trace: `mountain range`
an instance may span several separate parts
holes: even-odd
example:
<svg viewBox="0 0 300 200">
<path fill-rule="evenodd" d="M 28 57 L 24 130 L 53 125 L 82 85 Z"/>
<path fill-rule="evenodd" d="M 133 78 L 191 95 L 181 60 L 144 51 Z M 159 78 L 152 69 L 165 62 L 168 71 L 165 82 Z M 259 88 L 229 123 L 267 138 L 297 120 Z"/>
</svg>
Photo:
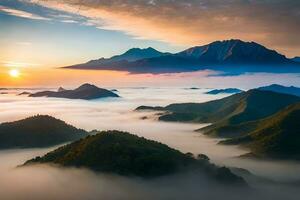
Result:
<svg viewBox="0 0 300 200">
<path fill-rule="evenodd" d="M 126 71 L 133 73 L 162 73 L 185 72 L 207 69 L 229 71 L 231 73 L 235 72 L 256 71 L 271 71 L 275 72 L 290 71 L 300 71 L 300 64 L 273 50 L 267 48 L 255 42 L 246 42 L 239 40 L 226 40 L 224 41 L 218 41 L 202 46 L 193 47 L 178 53 L 162 53 L 152 48 L 142 49 L 137 48 L 131 49 L 124 53 L 107 59 L 103 58 L 96 60 L 92 60 L 85 63 L 65 67 L 63 68 L 76 69 L 111 70 Z"/>
</svg>

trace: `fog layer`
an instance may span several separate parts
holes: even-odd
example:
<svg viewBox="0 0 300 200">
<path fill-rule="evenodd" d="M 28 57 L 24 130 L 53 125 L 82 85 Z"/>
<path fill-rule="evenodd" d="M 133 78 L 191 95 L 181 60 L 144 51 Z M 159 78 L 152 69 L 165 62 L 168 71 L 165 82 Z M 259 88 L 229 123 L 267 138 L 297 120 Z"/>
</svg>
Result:
<svg viewBox="0 0 300 200">
<path fill-rule="evenodd" d="M 11 121 L 37 114 L 48 114 L 61 119 L 80 128 L 90 130 L 94 129 L 103 130 L 114 129 L 126 131 L 151 139 L 159 141 L 184 152 L 191 152 L 195 154 L 203 153 L 208 155 L 216 164 L 234 167 L 241 167 L 249 170 L 254 174 L 270 179 L 289 182 L 300 180 L 300 162 L 256 161 L 236 157 L 247 152 L 247 150 L 232 146 L 217 145 L 218 139 L 206 137 L 193 131 L 206 125 L 157 122 L 155 113 L 132 111 L 139 105 L 165 105 L 176 102 L 203 102 L 224 96 L 204 95 L 205 90 L 191 90 L 184 88 L 117 88 L 122 99 L 105 99 L 92 101 L 46 98 L 32 98 L 21 96 L 16 96 L 14 91 L 10 91 L 10 94 L 0 96 L 1 107 L 0 112 L 0 122 Z M 14 168 L 30 158 L 44 154 L 56 147 L 45 149 L 15 150 L 0 151 L 0 191 L 1 199 L 89 199 L 200 199 L 219 199 L 225 196 L 229 199 L 251 199 L 255 198 L 270 199 L 296 199 L 298 192 L 294 187 L 266 183 L 256 184 L 260 180 L 250 181 L 252 190 L 245 190 L 240 188 L 230 189 L 212 182 L 199 173 L 184 174 L 148 181 L 132 178 L 127 178 L 104 174 L 96 174 L 84 169 L 63 169 L 51 166 L 37 166 L 22 168 Z M 145 115 L 148 119 L 142 119 Z"/>
</svg>

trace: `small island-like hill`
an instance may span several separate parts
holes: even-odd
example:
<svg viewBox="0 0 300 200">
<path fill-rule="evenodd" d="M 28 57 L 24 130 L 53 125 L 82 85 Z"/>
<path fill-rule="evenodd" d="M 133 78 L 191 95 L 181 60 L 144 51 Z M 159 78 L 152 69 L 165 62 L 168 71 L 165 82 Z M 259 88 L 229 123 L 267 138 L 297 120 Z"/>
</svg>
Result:
<svg viewBox="0 0 300 200">
<path fill-rule="evenodd" d="M 54 97 L 59 98 L 78 99 L 89 100 L 101 98 L 110 97 L 120 97 L 117 94 L 109 90 L 101 88 L 98 88 L 97 86 L 89 84 L 84 84 L 79 87 L 73 90 L 68 90 L 64 89 L 61 87 L 56 91 L 43 91 L 28 95 L 31 97 Z"/>
</svg>

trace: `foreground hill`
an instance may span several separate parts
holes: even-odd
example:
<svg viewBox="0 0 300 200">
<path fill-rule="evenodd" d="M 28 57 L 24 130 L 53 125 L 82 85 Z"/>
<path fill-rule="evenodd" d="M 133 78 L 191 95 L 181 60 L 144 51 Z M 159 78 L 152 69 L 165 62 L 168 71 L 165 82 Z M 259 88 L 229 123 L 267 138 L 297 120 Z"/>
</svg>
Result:
<svg viewBox="0 0 300 200">
<path fill-rule="evenodd" d="M 182 72 L 195 71 L 205 69 L 214 69 L 226 71 L 230 73 L 255 72 L 267 71 L 276 72 L 285 72 L 300 71 L 300 67 L 299 63 L 287 58 L 275 51 L 267 48 L 255 42 L 246 42 L 239 40 L 226 40 L 224 41 L 217 41 L 206 45 L 193 47 L 178 53 L 172 54 L 159 52 L 151 48 L 144 50 L 145 51 L 150 51 L 153 53 L 147 53 L 146 56 L 133 56 L 133 59 L 123 55 L 113 57 L 109 59 L 92 60 L 86 63 L 65 67 L 67 68 L 78 69 L 118 70 L 134 73 L 163 73 Z M 143 50 L 138 49 L 137 52 L 141 52 Z M 133 51 L 132 49 L 127 52 Z"/>
<path fill-rule="evenodd" d="M 61 89 L 61 88 L 57 91 L 45 91 L 39 92 L 32 94 L 28 95 L 31 97 L 53 97 L 60 98 L 77 99 L 81 99 L 88 100 L 100 98 L 109 97 L 120 97 L 112 91 L 101 88 L 98 88 L 97 86 L 89 84 L 84 84 L 79 87 L 73 90 L 69 90 Z"/>
<path fill-rule="evenodd" d="M 234 183 L 245 183 L 242 179 L 231 173 L 229 169 L 217 167 L 209 162 L 206 156 L 199 156 L 199 160 L 194 158 L 188 154 L 184 154 L 177 150 L 171 148 L 166 145 L 130 134 L 125 132 L 113 131 L 105 131 L 93 136 L 89 136 L 85 138 L 65 146 L 59 148 L 49 153 L 42 157 L 38 157 L 26 162 L 25 165 L 37 163 L 52 163 L 66 166 L 85 167 L 96 171 L 103 172 L 114 173 L 127 176 L 154 177 L 172 174 L 181 171 L 193 169 L 202 171 L 204 173 L 209 177 L 221 182 Z"/>
<path fill-rule="evenodd" d="M 292 86 L 288 87 L 276 84 L 273 84 L 271 85 L 258 88 L 259 90 L 270 91 L 281 93 L 294 95 L 296 96 L 300 96 L 300 88 Z"/>
<path fill-rule="evenodd" d="M 44 147 L 51 146 L 79 139 L 87 135 L 86 131 L 79 129 L 67 124 L 62 121 L 49 116 L 37 115 L 38 116 L 31 117 L 21 120 L 13 122 L 4 123 L 0 124 L 0 149 L 19 148 L 23 148 Z"/>
<path fill-rule="evenodd" d="M 277 113 L 267 118 L 258 121 L 252 122 L 252 126 L 255 126 L 255 129 L 251 130 L 247 135 L 240 137 L 224 141 L 223 144 L 240 144 L 247 145 L 251 150 L 251 155 L 257 157 L 279 158 L 284 159 L 300 159 L 300 125 L 299 121 L 300 117 L 300 102 L 289 106 Z M 240 127 L 245 130 L 249 130 L 249 124 L 245 124 Z"/>
</svg>

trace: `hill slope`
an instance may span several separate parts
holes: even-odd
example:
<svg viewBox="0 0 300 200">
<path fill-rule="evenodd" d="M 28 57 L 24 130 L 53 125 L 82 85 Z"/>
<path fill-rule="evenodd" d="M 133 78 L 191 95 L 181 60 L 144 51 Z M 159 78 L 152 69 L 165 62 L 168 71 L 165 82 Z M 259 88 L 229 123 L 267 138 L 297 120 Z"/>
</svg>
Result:
<svg viewBox="0 0 300 200">
<path fill-rule="evenodd" d="M 247 145 L 251 150 L 251 154 L 257 157 L 279 158 L 288 159 L 300 159 L 300 125 L 299 121 L 300 117 L 300 102 L 289 106 L 277 113 L 269 117 L 259 121 L 252 122 L 257 127 L 245 136 L 227 140 L 222 143 L 226 144 L 240 144 Z"/>
<path fill-rule="evenodd" d="M 79 87 L 73 90 L 64 90 L 66 89 L 55 91 L 45 91 L 39 92 L 32 94 L 28 95 L 31 97 L 53 97 L 60 98 L 77 99 L 81 99 L 88 100 L 100 98 L 109 97 L 119 97 L 118 95 L 111 91 L 101 88 L 99 88 L 93 85 L 89 84 L 84 84 Z"/>
<path fill-rule="evenodd" d="M 160 120 L 165 121 L 191 122 L 214 123 L 209 126 L 201 129 L 205 134 L 216 135 L 224 137 L 231 137 L 238 133 L 231 131 L 236 129 L 240 124 L 265 118 L 275 113 L 289 105 L 300 101 L 300 97 L 267 91 L 253 90 L 248 90 L 250 91 L 235 94 L 225 98 L 204 103 L 194 103 L 172 104 L 163 108 L 159 107 L 140 107 L 136 109 L 150 109 L 166 111 L 166 113 L 159 117 Z"/>
<path fill-rule="evenodd" d="M 13 122 L 4 123 L 0 124 L 0 149 L 17 148 L 25 148 L 42 147 L 51 146 L 67 142 L 76 140 L 86 136 L 87 132 L 69 125 L 62 121 L 49 116 L 37 115 L 38 116 L 31 117 L 21 120 Z"/>
<path fill-rule="evenodd" d="M 93 136 L 90 136 L 83 139 L 57 149 L 49 153 L 42 157 L 35 158 L 26 162 L 25 165 L 37 163 L 53 163 L 65 166 L 85 167 L 96 171 L 114 173 L 127 176 L 154 177 L 171 174 L 194 167 L 206 173 L 209 177 L 222 182 L 233 183 L 244 183 L 242 179 L 234 175 L 226 168 L 220 168 L 212 164 L 206 159 L 202 157 L 197 160 L 189 155 L 188 154 L 184 154 L 177 150 L 171 148 L 166 145 L 130 134 L 125 132 L 115 131 L 105 131 Z"/>
</svg>

